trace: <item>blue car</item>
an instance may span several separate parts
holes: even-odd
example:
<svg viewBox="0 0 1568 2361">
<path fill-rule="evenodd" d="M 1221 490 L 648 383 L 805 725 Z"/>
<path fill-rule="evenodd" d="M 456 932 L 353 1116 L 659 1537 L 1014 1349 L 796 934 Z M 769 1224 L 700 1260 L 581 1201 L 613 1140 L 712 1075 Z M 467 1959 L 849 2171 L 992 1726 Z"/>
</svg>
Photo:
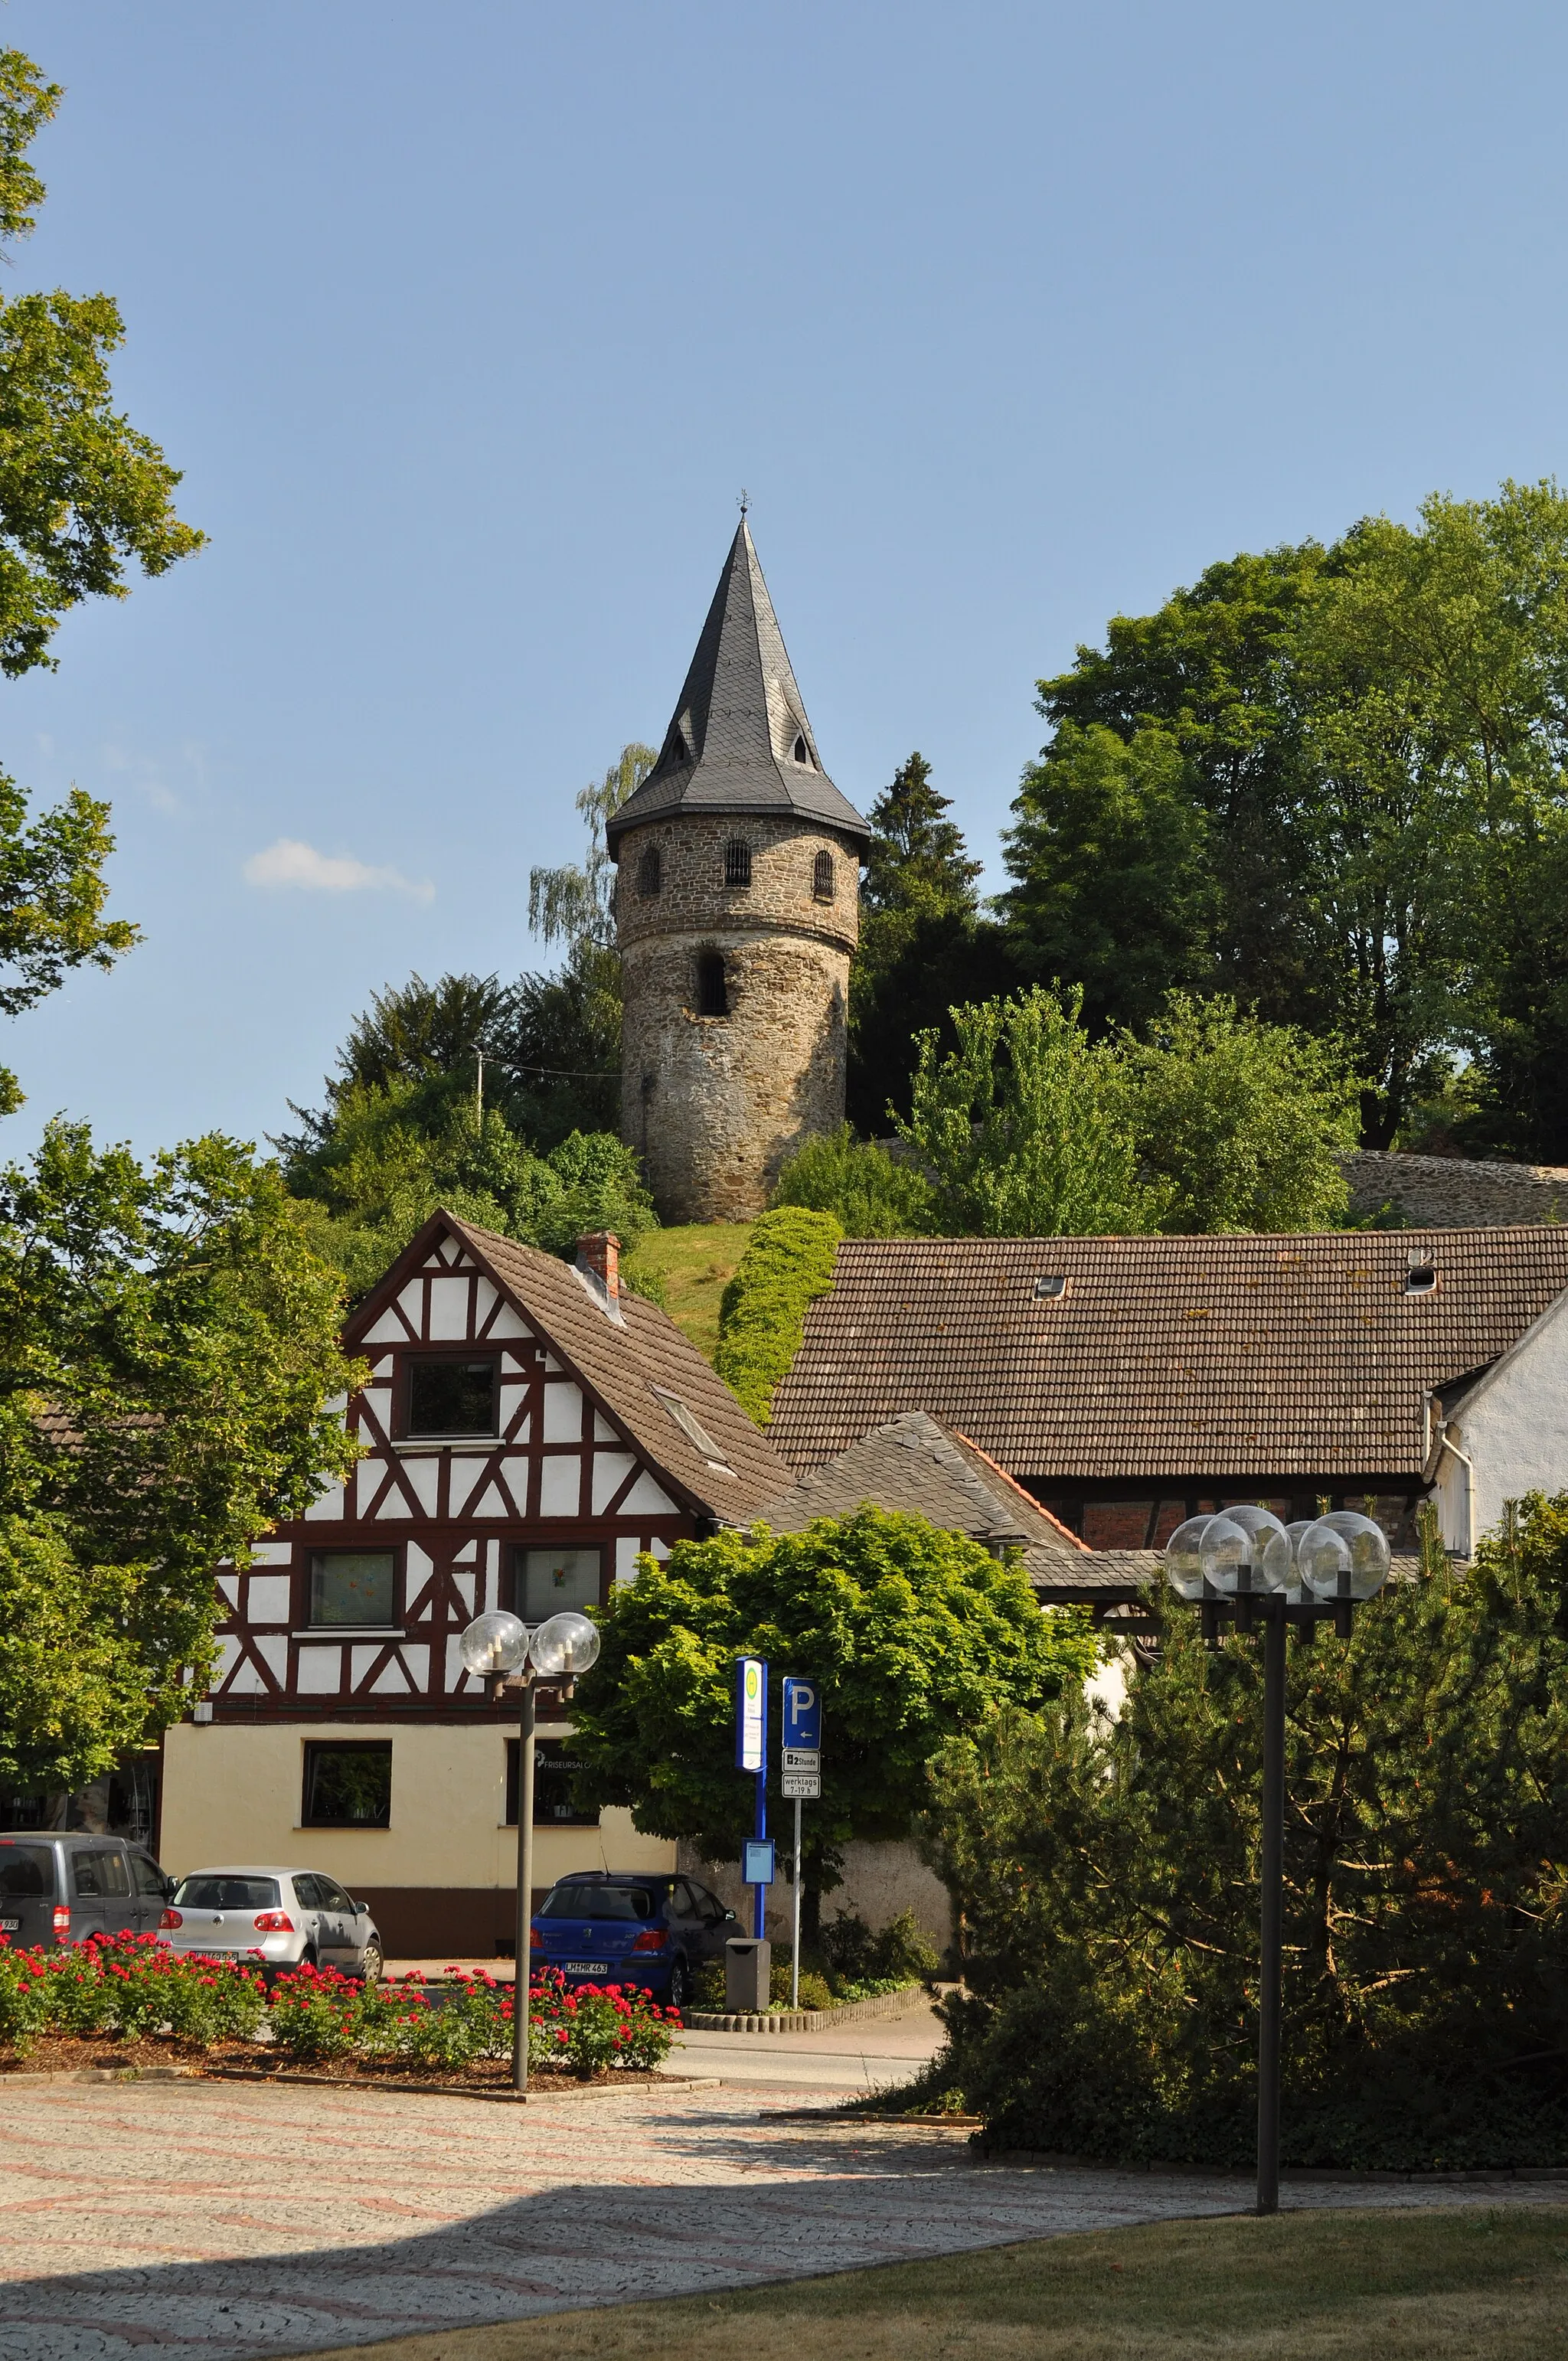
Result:
<svg viewBox="0 0 1568 2361">
<path fill-rule="evenodd" d="M 736 1914 L 705 1888 L 685 1876 L 603 1872 L 576 1872 L 556 1882 L 532 1918 L 532 1972 L 547 1968 L 560 1972 L 568 1983 L 637 1984 L 675 2009 L 687 2005 L 697 1970 L 710 1959 L 720 1958 L 736 1924 Z"/>
</svg>

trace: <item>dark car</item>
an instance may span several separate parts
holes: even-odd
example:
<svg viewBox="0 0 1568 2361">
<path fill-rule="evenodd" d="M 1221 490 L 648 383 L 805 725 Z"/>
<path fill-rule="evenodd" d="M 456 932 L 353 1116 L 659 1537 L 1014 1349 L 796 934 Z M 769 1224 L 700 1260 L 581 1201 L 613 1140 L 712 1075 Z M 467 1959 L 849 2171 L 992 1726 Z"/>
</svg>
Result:
<svg viewBox="0 0 1568 2361">
<path fill-rule="evenodd" d="M 674 2008 L 686 2005 L 697 1969 L 712 1958 L 721 1958 L 737 1917 L 715 1895 L 688 1877 L 587 1871 L 561 1878 L 545 1897 L 532 1919 L 532 1969 L 555 1969 L 570 1982 L 639 1984 Z"/>
<path fill-rule="evenodd" d="M 143 1847 L 115 1837 L 30 1831 L 0 1833 L 0 1934 L 16 1949 L 82 1941 L 92 1936 L 157 1931 L 172 1882 Z"/>
</svg>

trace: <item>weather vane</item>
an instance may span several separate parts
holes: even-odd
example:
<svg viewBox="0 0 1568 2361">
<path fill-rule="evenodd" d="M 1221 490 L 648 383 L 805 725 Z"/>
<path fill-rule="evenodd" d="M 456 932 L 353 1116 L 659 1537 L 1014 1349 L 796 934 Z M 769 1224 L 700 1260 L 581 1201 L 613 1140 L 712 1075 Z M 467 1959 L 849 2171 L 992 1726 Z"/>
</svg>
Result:
<svg viewBox="0 0 1568 2361">
<path fill-rule="evenodd" d="M 749 495 L 745 488 L 742 488 L 738 503 L 740 514 L 743 519 L 747 515 L 749 509 Z"/>
</svg>

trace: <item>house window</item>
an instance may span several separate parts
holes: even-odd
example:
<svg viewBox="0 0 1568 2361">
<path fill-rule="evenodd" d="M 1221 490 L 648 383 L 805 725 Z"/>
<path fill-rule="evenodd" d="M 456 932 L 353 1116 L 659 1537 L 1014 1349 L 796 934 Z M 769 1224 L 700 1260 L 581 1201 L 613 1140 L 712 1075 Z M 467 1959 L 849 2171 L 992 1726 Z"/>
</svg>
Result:
<svg viewBox="0 0 1568 2361">
<path fill-rule="evenodd" d="M 384 1827 L 389 1826 L 392 1744 L 389 1741 L 341 1743 L 308 1742 L 305 1747 L 302 1821 L 304 1826 Z"/>
<path fill-rule="evenodd" d="M 725 885 L 729 888 L 749 888 L 751 882 L 751 848 L 745 840 L 732 840 L 726 844 L 724 855 L 725 870 Z"/>
<path fill-rule="evenodd" d="M 511 1611 L 532 1627 L 563 1610 L 598 1608 L 601 1599 L 601 1555 L 598 1548 L 555 1548 L 518 1546 L 511 1551 Z"/>
<path fill-rule="evenodd" d="M 640 899 L 646 901 L 658 898 L 662 890 L 662 856 L 658 847 L 649 846 L 641 854 L 637 872 L 637 889 Z"/>
<path fill-rule="evenodd" d="M 313 1554 L 311 1562 L 310 1621 L 314 1626 L 388 1628 L 395 1621 L 395 1556 L 389 1551 L 334 1551 Z"/>
<path fill-rule="evenodd" d="M 697 959 L 697 1013 L 704 1017 L 727 1017 L 729 1013 L 725 962 L 722 955 L 717 952 L 703 952 Z"/>
<path fill-rule="evenodd" d="M 538 1740 L 535 1750 L 534 1826 L 598 1826 L 599 1811 L 575 1804 L 572 1795 L 575 1773 L 582 1766 L 569 1750 L 569 1741 Z M 521 1740 L 508 1741 L 506 1825 L 515 1827 L 518 1819 L 521 1781 Z"/>
<path fill-rule="evenodd" d="M 797 763 L 809 767 L 814 767 L 809 748 L 803 734 L 798 734 L 795 741 L 793 752 L 793 758 Z"/>
<path fill-rule="evenodd" d="M 831 852 L 825 850 L 816 853 L 813 868 L 813 894 L 816 900 L 831 903 L 834 899 L 836 887 L 834 859 Z"/>
<path fill-rule="evenodd" d="M 409 1364 L 407 1433 L 411 1439 L 447 1436 L 491 1436 L 497 1433 L 497 1366 L 494 1359 L 470 1360 L 446 1357 L 413 1360 Z"/>
</svg>

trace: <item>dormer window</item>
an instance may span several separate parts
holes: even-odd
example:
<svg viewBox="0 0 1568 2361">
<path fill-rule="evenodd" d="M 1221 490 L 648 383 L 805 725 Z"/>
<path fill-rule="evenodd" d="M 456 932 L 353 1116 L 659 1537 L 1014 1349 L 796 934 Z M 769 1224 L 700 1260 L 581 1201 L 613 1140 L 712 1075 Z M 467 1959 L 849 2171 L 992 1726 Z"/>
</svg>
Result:
<svg viewBox="0 0 1568 2361">
<path fill-rule="evenodd" d="M 1406 1271 L 1403 1292 L 1412 1296 L 1426 1295 L 1435 1291 L 1438 1284 L 1438 1273 L 1435 1265 L 1430 1261 L 1411 1261 Z"/>
<path fill-rule="evenodd" d="M 830 851 L 824 850 L 815 855 L 813 866 L 813 896 L 817 901 L 830 903 L 834 900 L 836 888 L 834 858 Z"/>
<path fill-rule="evenodd" d="M 808 767 L 814 767 L 811 753 L 804 734 L 797 734 L 793 747 L 793 758 L 796 763 Z"/>
<path fill-rule="evenodd" d="M 662 856 L 658 847 L 649 846 L 641 854 L 637 872 L 637 888 L 639 898 L 645 901 L 658 898 L 662 890 Z"/>
<path fill-rule="evenodd" d="M 686 740 L 678 723 L 673 730 L 667 750 L 668 758 L 673 763 L 684 765 L 689 763 L 691 758 Z"/>
<path fill-rule="evenodd" d="M 751 848 L 745 840 L 732 840 L 726 844 L 724 853 L 724 881 L 727 888 L 748 889 L 751 883 Z"/>
</svg>

